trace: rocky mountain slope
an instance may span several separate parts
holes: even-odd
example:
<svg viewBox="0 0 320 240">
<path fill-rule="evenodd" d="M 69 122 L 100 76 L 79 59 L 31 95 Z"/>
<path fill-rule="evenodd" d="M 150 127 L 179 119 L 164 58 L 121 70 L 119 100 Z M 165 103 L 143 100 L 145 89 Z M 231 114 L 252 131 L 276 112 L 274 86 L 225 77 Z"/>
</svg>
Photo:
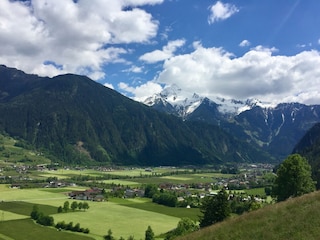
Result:
<svg viewBox="0 0 320 240">
<path fill-rule="evenodd" d="M 274 106 L 269 103 L 264 103 L 254 99 L 250 99 L 243 101 L 239 100 L 218 98 L 211 99 L 194 94 L 187 93 L 177 86 L 173 86 L 165 89 L 160 93 L 154 95 L 146 99 L 143 103 L 160 111 L 169 113 L 178 116 L 187 121 L 199 121 L 218 126 L 233 135 L 237 138 L 262 148 L 271 154 L 280 161 L 290 154 L 293 148 L 306 132 L 315 124 L 320 121 L 320 105 L 315 105 L 309 106 L 297 103 L 284 103 Z"/>
</svg>

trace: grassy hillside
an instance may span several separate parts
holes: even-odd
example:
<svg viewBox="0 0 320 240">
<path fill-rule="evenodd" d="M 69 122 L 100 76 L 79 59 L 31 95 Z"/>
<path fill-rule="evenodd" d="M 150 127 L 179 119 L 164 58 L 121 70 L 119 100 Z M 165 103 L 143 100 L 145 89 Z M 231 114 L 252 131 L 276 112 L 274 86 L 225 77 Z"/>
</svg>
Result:
<svg viewBox="0 0 320 240">
<path fill-rule="evenodd" d="M 45 156 L 42 152 L 36 151 L 29 145 L 24 141 L 15 139 L 7 135 L 1 134 L 0 132 L 0 167 L 4 167 L 8 165 L 13 163 L 17 165 L 22 164 L 32 165 L 50 163 L 51 160 Z"/>
<path fill-rule="evenodd" d="M 262 239 L 293 240 L 306 240 L 319 239 L 320 233 L 320 193 L 319 191 L 297 198 L 291 199 L 287 201 L 268 206 L 262 209 L 233 218 L 226 221 L 201 230 L 190 235 L 179 238 L 179 240 L 193 240 L 197 239 L 206 240 L 235 240 Z"/>
</svg>

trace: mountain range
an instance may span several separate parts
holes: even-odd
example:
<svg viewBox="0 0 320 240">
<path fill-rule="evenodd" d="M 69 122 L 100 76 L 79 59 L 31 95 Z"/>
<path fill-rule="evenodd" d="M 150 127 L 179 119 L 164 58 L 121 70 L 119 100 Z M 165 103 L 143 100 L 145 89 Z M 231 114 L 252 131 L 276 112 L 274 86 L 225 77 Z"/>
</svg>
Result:
<svg viewBox="0 0 320 240">
<path fill-rule="evenodd" d="M 218 126 L 198 121 L 187 121 L 173 115 L 159 112 L 141 103 L 132 100 L 84 76 L 69 74 L 62 75 L 51 78 L 27 74 L 19 70 L 0 65 L 0 131 L 14 137 L 19 141 L 24 141 L 32 147 L 42 151 L 50 156 L 53 161 L 58 161 L 67 164 L 99 164 L 155 166 L 164 165 L 190 165 L 219 164 L 229 162 L 268 162 L 276 160 L 259 148 L 238 139 Z"/>
<path fill-rule="evenodd" d="M 204 122 L 213 125 L 218 126 L 225 131 L 239 139 L 262 149 L 280 161 L 290 154 L 295 146 L 304 135 L 312 126 L 320 121 L 320 105 L 306 105 L 298 103 L 283 103 L 275 105 L 262 102 L 256 99 L 238 100 L 221 98 L 217 97 L 213 99 L 204 96 L 200 96 L 195 93 L 190 94 L 177 86 L 173 85 L 164 89 L 163 91 L 147 98 L 144 103 L 159 111 L 168 113 L 179 117 L 185 121 L 200 122 Z"/>
</svg>

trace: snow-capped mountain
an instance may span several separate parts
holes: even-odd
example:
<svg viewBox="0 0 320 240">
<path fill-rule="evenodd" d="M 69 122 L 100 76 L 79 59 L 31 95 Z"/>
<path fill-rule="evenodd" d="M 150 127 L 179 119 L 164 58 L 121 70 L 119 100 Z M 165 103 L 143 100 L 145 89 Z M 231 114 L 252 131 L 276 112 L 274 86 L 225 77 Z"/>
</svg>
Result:
<svg viewBox="0 0 320 240">
<path fill-rule="evenodd" d="M 239 114 L 244 111 L 248 110 L 256 106 L 259 106 L 263 108 L 269 107 L 272 105 L 268 103 L 263 103 L 256 99 L 248 99 L 244 101 L 242 100 L 227 99 L 219 97 L 213 98 L 215 99 L 210 99 L 204 96 L 200 96 L 196 93 L 191 93 L 184 91 L 176 85 L 171 86 L 167 87 L 162 91 L 148 98 L 144 101 L 144 105 L 145 104 L 166 112 L 172 113 L 185 119 L 190 115 L 203 103 L 211 105 L 217 108 L 218 112 L 223 115 L 230 116 L 234 116 Z"/>
<path fill-rule="evenodd" d="M 301 138 L 315 123 L 320 122 L 320 105 L 314 105 L 310 106 L 297 103 L 283 103 L 276 105 L 262 102 L 256 99 L 241 100 L 227 99 L 217 97 L 212 99 L 192 93 L 192 94 L 185 92 L 175 85 L 166 88 L 161 92 L 146 99 L 144 103 L 160 111 L 166 112 L 180 117 L 187 121 L 201 121 L 220 126 L 222 128 L 240 139 L 251 143 L 266 150 L 271 153 L 280 160 L 288 155 Z"/>
</svg>

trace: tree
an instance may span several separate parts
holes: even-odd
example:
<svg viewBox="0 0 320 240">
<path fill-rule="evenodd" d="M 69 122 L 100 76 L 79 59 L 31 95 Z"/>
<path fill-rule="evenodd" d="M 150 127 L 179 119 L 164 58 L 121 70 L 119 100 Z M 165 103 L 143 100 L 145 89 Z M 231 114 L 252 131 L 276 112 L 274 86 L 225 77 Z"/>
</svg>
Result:
<svg viewBox="0 0 320 240">
<path fill-rule="evenodd" d="M 63 210 L 66 212 L 68 212 L 70 204 L 69 205 L 69 201 L 65 201 L 63 206 Z"/>
<path fill-rule="evenodd" d="M 83 206 L 83 204 L 84 203 L 80 202 L 78 204 L 78 209 L 81 210 Z"/>
<path fill-rule="evenodd" d="M 59 206 L 57 210 L 57 213 L 62 213 L 63 211 L 63 210 L 62 206 Z"/>
<path fill-rule="evenodd" d="M 83 202 L 82 204 L 82 208 L 85 210 L 89 209 L 89 204 L 87 202 Z"/>
<path fill-rule="evenodd" d="M 39 209 L 37 205 L 35 205 L 34 204 L 33 209 L 30 215 L 33 220 L 37 220 L 38 219 L 40 214 Z"/>
<path fill-rule="evenodd" d="M 145 240 L 154 240 L 155 238 L 154 237 L 154 233 L 151 227 L 149 225 L 145 233 Z"/>
<path fill-rule="evenodd" d="M 108 234 L 104 236 L 103 235 L 104 240 L 112 240 L 116 239 L 112 236 L 112 232 L 110 228 L 108 231 Z"/>
<path fill-rule="evenodd" d="M 72 231 L 76 232 L 80 232 L 80 224 L 78 223 L 74 226 L 73 227 Z"/>
<path fill-rule="evenodd" d="M 46 226 L 53 226 L 54 224 L 54 219 L 53 217 L 41 214 L 40 215 L 36 222 L 39 224 Z"/>
<path fill-rule="evenodd" d="M 78 205 L 79 204 L 75 201 L 74 200 L 71 204 L 71 207 L 72 211 L 76 211 L 74 210 L 77 209 Z"/>
<path fill-rule="evenodd" d="M 158 187 L 156 185 L 152 184 L 148 184 L 145 188 L 145 197 L 150 198 L 152 198 L 155 193 L 158 193 Z"/>
<path fill-rule="evenodd" d="M 301 196 L 303 194 L 311 192 L 315 190 L 315 183 L 311 177 L 311 167 L 308 163 L 307 160 L 298 154 L 294 154 L 289 156 L 282 162 L 277 171 L 277 176 L 274 183 L 272 190 L 272 195 L 277 198 L 277 201 L 283 201 L 291 197 Z"/>
<path fill-rule="evenodd" d="M 205 227 L 211 225 L 215 223 L 220 222 L 227 218 L 230 214 L 230 206 L 228 202 L 228 195 L 224 188 L 216 195 L 214 196 L 205 197 L 200 208 L 200 210 L 203 215 L 200 219 L 200 228 Z"/>
<path fill-rule="evenodd" d="M 179 236 L 182 236 L 197 230 L 199 229 L 199 226 L 192 220 L 188 218 L 182 218 L 178 223 L 176 228 L 166 234 L 165 240 L 169 240 L 174 239 Z"/>
</svg>

